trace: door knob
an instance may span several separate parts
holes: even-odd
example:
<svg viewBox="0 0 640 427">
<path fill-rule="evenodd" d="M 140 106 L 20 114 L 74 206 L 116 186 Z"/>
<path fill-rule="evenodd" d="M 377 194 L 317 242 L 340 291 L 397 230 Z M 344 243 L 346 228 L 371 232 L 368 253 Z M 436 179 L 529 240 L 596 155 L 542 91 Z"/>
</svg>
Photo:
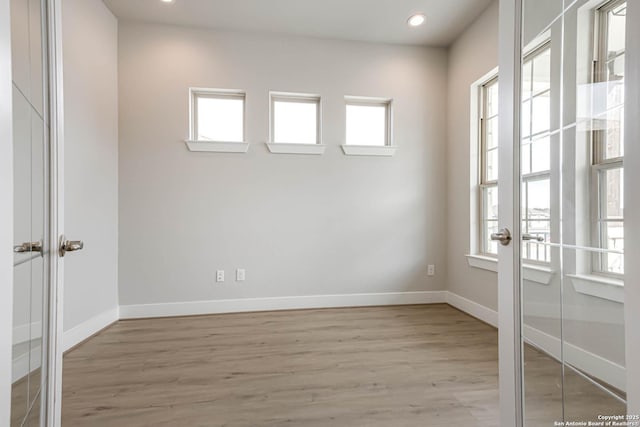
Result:
<svg viewBox="0 0 640 427">
<path fill-rule="evenodd" d="M 72 240 L 65 240 L 65 236 L 61 236 L 60 241 L 59 252 L 61 257 L 64 257 L 67 252 L 73 252 L 77 251 L 82 250 L 84 246 L 83 241 L 79 240 L 74 241 Z"/>
<path fill-rule="evenodd" d="M 526 233 L 522 235 L 522 239 L 525 241 L 530 241 L 534 240 L 538 242 L 544 242 L 545 240 L 546 239 L 542 236 L 538 236 Z"/>
<path fill-rule="evenodd" d="M 509 245 L 512 239 L 511 234 L 508 228 L 503 228 L 496 233 L 492 233 L 490 237 L 492 238 L 490 239 L 494 241 L 498 241 L 504 246 L 505 246 Z"/>
<path fill-rule="evenodd" d="M 43 249 L 42 241 L 37 241 L 39 242 L 26 242 L 19 245 L 14 246 L 13 250 L 15 254 L 16 253 L 38 252 L 42 253 L 42 247 Z"/>
</svg>

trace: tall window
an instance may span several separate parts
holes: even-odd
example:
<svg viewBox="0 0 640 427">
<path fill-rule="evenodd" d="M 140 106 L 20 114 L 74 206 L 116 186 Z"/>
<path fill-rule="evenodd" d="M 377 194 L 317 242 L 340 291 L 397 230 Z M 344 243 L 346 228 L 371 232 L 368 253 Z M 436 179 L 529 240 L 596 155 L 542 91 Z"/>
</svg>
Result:
<svg viewBox="0 0 640 427">
<path fill-rule="evenodd" d="M 624 218 L 623 214 L 624 202 L 623 196 L 624 180 L 623 162 L 624 152 L 623 130 L 624 126 L 624 74 L 626 1 L 614 0 L 601 7 L 597 12 L 600 28 L 596 42 L 596 64 L 594 78 L 596 93 L 603 95 L 595 106 L 593 126 L 593 159 L 592 174 L 595 194 L 593 198 L 595 205 L 592 210 L 595 214 L 594 227 L 594 245 L 599 248 L 622 251 L 624 247 Z M 624 255 L 617 253 L 600 253 L 595 256 L 593 272 L 608 274 L 624 274 Z"/>
<path fill-rule="evenodd" d="M 540 238 L 545 241 L 549 241 L 551 226 L 550 154 L 551 112 L 550 96 L 551 90 L 551 69 L 549 44 L 545 43 L 529 54 L 525 60 L 523 72 L 522 125 L 522 166 L 522 232 L 534 239 L 526 242 L 523 248 L 523 258 L 529 261 L 549 263 L 551 258 L 548 246 L 537 242 L 534 238 Z M 498 243 L 490 240 L 490 235 L 498 230 L 498 81 L 497 77 L 480 86 L 480 164 L 480 223 L 479 250 L 482 255 L 497 255 Z"/>
<path fill-rule="evenodd" d="M 524 235 L 546 241 L 550 241 L 551 225 L 550 145 L 551 135 L 551 65 L 549 44 L 545 43 L 527 56 L 523 66 L 522 108 L 521 112 L 522 122 L 521 130 L 522 140 L 521 151 L 522 199 L 522 231 Z M 550 246 L 539 243 L 535 240 L 527 240 L 523 246 L 523 258 L 530 261 L 550 263 Z"/>
<path fill-rule="evenodd" d="M 496 242 L 490 240 L 490 235 L 498 230 L 498 98 L 498 78 L 496 77 L 480 87 L 480 154 L 480 199 L 481 203 L 480 210 L 481 217 L 480 244 L 479 250 L 481 254 L 490 255 L 497 255 L 498 247 Z"/>
</svg>

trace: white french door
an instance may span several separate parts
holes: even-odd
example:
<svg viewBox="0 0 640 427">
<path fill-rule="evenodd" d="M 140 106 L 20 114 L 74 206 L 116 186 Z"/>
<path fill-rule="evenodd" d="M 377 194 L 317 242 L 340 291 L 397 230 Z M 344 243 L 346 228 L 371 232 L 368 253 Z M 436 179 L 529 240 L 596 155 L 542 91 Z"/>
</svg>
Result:
<svg viewBox="0 0 640 427">
<path fill-rule="evenodd" d="M 638 43 L 631 34 L 640 23 L 640 6 L 637 0 L 500 0 L 500 100 L 499 211 L 500 231 L 492 237 L 502 243 L 499 250 L 499 306 L 501 426 L 555 426 L 562 422 L 596 422 L 638 411 L 638 355 L 637 310 L 629 310 L 638 300 L 638 270 L 629 253 L 638 255 L 638 242 L 627 237 L 637 235 L 640 193 L 624 188 L 639 178 L 637 169 L 629 170 L 629 164 L 639 164 L 638 135 L 637 116 L 638 81 L 629 81 L 629 76 L 638 76 Z"/>
<path fill-rule="evenodd" d="M 10 426 L 59 426 L 60 415 L 61 333 L 61 256 L 59 247 L 62 213 L 58 201 L 61 197 L 61 133 L 60 122 L 61 88 L 59 0 L 1 0 L 0 7 L 4 15 L 0 54 L 2 84 L 8 91 L 2 99 L 4 145 L 1 153 L 8 161 L 2 178 L 7 184 L 7 191 L 2 193 L 2 204 L 11 208 L 2 214 L 2 225 L 8 228 L 3 255 L 11 253 L 10 269 L 3 276 L 2 298 L 12 303 L 6 308 L 11 317 L 2 320 L 2 349 L 8 349 L 8 361 L 1 357 L 3 373 L 0 412 L 0 424 Z"/>
</svg>

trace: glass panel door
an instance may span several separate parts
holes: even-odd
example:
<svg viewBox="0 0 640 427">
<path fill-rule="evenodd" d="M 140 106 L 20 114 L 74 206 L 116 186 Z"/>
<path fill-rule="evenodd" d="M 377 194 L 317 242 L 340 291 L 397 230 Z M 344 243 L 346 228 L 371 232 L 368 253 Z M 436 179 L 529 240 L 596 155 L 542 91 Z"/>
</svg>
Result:
<svg viewBox="0 0 640 427">
<path fill-rule="evenodd" d="M 44 3 L 40 0 L 11 0 L 12 57 L 14 152 L 14 223 L 13 344 L 11 426 L 40 426 L 46 379 L 45 369 L 48 295 L 48 260 L 45 249 L 48 245 L 49 198 L 48 177 L 48 124 L 46 113 L 47 92 L 44 49 Z"/>
<path fill-rule="evenodd" d="M 521 191 L 521 296 L 524 391 L 524 426 L 551 426 L 560 421 L 588 422 L 601 420 L 601 416 L 625 414 L 624 269 L 623 156 L 625 0 L 524 0 L 522 22 L 520 179 Z"/>
</svg>

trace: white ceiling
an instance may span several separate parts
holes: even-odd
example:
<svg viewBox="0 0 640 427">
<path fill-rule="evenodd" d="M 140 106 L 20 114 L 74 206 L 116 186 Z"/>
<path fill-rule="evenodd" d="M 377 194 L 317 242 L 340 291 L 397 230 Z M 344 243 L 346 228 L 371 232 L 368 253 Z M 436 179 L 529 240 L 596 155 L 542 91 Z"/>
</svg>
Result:
<svg viewBox="0 0 640 427">
<path fill-rule="evenodd" d="M 305 36 L 336 39 L 419 45 L 448 46 L 493 0 L 176 0 L 172 3 L 164 3 L 159 0 L 103 0 L 113 13 L 120 19 L 187 26 Z M 406 22 L 409 16 L 422 11 L 428 18 L 422 27 L 409 28 Z"/>
</svg>

